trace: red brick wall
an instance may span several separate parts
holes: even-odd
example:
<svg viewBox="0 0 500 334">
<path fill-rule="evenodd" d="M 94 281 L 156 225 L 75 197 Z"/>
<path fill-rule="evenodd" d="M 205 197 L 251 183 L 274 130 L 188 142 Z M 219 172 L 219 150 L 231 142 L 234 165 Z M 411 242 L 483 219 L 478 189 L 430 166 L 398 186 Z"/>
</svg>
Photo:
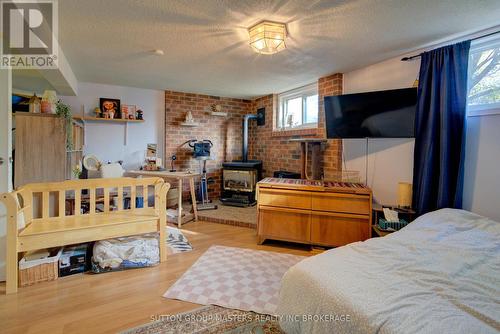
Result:
<svg viewBox="0 0 500 334">
<path fill-rule="evenodd" d="M 184 170 L 188 168 L 194 171 L 199 171 L 199 162 L 192 158 L 192 149 L 187 145 L 180 146 L 188 140 L 193 139 L 203 140 L 208 139 L 213 142 L 212 155 L 215 159 L 207 162 L 208 176 L 214 179 L 215 183 L 209 186 L 209 195 L 211 199 L 219 198 L 220 192 L 222 162 L 241 159 L 242 135 L 242 123 L 243 115 L 249 113 L 252 102 L 248 100 L 228 98 L 170 91 L 165 91 L 165 109 L 166 114 L 165 121 L 165 167 L 170 168 L 170 157 L 174 154 L 178 155 L 174 166 L 178 170 Z M 199 127 L 185 127 L 180 125 L 184 120 L 188 110 L 192 114 Z M 211 116 L 211 106 L 215 104 L 221 105 L 223 111 L 228 113 L 228 117 Z"/>
<path fill-rule="evenodd" d="M 251 122 L 251 132 L 250 147 L 249 151 L 251 159 L 263 160 L 264 170 L 264 176 L 271 176 L 274 171 L 279 170 L 285 170 L 295 172 L 300 172 L 300 144 L 296 142 L 288 142 L 290 138 L 306 137 L 311 138 L 326 138 L 323 100 L 324 96 L 338 95 L 342 93 L 342 74 L 334 74 L 318 79 L 319 105 L 319 124 L 318 129 L 314 129 L 280 132 L 282 133 L 273 132 L 273 95 L 265 96 L 252 101 L 252 112 L 255 113 L 259 107 L 266 107 L 266 122 L 265 126 L 256 126 L 255 122 Z M 325 178 L 332 178 L 335 172 L 341 170 L 342 164 L 342 147 L 341 140 L 329 140 L 324 144 L 323 159 L 323 170 Z M 311 165 L 309 160 L 308 167 Z"/>
<path fill-rule="evenodd" d="M 326 138 L 324 107 L 324 97 L 338 95 L 342 94 L 343 90 L 343 75 L 340 73 L 336 73 L 319 79 L 318 82 L 319 104 L 319 127 L 323 130 L 322 138 Z M 335 173 L 342 170 L 342 141 L 339 139 L 329 139 L 326 144 L 323 156 L 323 171 L 325 179 L 331 179 L 334 177 Z"/>
<path fill-rule="evenodd" d="M 257 109 L 264 107 L 266 108 L 266 118 L 264 126 L 257 126 L 255 122 L 251 122 L 250 130 L 249 151 L 249 155 L 251 159 L 259 160 L 263 160 L 263 176 L 272 176 L 273 172 L 279 170 L 285 170 L 293 172 L 300 172 L 300 144 L 287 142 L 290 136 L 278 136 L 277 133 L 273 133 L 273 95 L 268 95 L 252 101 L 252 112 L 256 113 Z"/>
<path fill-rule="evenodd" d="M 192 139 L 208 139 L 213 142 L 212 155 L 215 159 L 207 162 L 208 176 L 215 180 L 215 184 L 209 186 L 209 193 L 211 200 L 220 197 L 221 173 L 222 162 L 241 159 L 242 143 L 242 123 L 243 115 L 250 113 L 256 113 L 258 108 L 266 107 L 266 126 L 257 126 L 255 121 L 250 121 L 249 159 L 263 160 L 264 176 L 270 176 L 275 170 L 285 170 L 295 172 L 300 172 L 300 143 L 287 141 L 293 137 L 302 137 L 325 138 L 323 96 L 342 94 L 342 74 L 334 74 L 318 79 L 319 101 L 319 129 L 312 129 L 278 133 L 273 131 L 273 95 L 264 96 L 251 101 L 246 100 L 203 95 L 170 91 L 165 91 L 165 106 L 166 110 L 165 125 L 165 165 L 169 169 L 172 154 L 178 155 L 174 166 L 178 170 L 184 170 L 188 168 L 195 171 L 199 170 L 198 162 L 192 158 L 192 149 L 186 145 L 180 146 L 186 141 Z M 340 140 L 329 140 L 325 145 L 323 160 L 324 177 L 328 179 L 332 177 L 334 172 L 341 170 L 342 164 L 342 146 Z M 184 127 L 179 124 L 184 121 L 187 111 L 191 111 L 195 121 L 199 123 L 199 127 Z M 210 116 L 211 108 L 215 104 L 222 105 L 222 111 L 228 112 L 228 117 Z"/>
</svg>

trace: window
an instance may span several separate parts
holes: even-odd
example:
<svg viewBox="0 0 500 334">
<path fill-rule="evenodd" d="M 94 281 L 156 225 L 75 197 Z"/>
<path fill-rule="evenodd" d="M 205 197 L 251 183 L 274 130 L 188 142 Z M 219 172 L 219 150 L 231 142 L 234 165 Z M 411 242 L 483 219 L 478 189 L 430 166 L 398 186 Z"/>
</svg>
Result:
<svg viewBox="0 0 500 334">
<path fill-rule="evenodd" d="M 318 123 L 318 91 L 317 84 L 315 83 L 294 90 L 282 93 L 278 95 L 278 101 L 279 105 L 277 119 L 277 124 L 276 128 L 279 130 L 288 130 L 306 128 L 316 128 Z"/>
<path fill-rule="evenodd" d="M 468 116 L 475 116 L 493 114 L 500 114 L 500 36 L 496 34 L 493 36 L 473 41 L 471 45 L 469 60 L 468 87 Z"/>
</svg>

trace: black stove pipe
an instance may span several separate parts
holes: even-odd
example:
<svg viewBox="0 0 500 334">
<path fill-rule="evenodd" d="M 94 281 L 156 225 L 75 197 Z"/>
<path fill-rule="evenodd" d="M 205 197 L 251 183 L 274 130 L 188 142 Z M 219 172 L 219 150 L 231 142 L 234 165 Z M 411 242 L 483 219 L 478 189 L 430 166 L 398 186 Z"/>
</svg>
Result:
<svg viewBox="0 0 500 334">
<path fill-rule="evenodd" d="M 248 114 L 244 116 L 243 123 L 243 139 L 242 158 L 242 162 L 248 162 L 248 123 L 250 119 L 258 119 L 258 115 L 254 114 Z"/>
</svg>

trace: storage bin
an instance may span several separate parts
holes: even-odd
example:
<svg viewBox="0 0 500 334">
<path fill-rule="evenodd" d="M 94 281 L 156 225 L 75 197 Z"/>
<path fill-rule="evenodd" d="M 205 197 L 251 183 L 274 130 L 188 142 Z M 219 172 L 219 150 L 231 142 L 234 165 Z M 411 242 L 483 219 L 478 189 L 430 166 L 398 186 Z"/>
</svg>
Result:
<svg viewBox="0 0 500 334">
<path fill-rule="evenodd" d="M 90 262 L 92 246 L 90 243 L 82 243 L 82 244 L 66 246 L 65 245 L 63 249 L 59 259 L 59 277 L 63 277 L 71 275 L 85 272 L 89 270 L 91 261 Z"/>
<path fill-rule="evenodd" d="M 32 285 L 36 283 L 46 281 L 50 281 L 54 280 L 58 278 L 58 273 L 59 259 L 62 252 L 62 248 L 57 248 L 50 250 L 50 256 L 46 258 L 28 261 L 24 257 L 20 260 L 19 265 L 19 272 L 18 279 L 20 287 Z"/>
<path fill-rule="evenodd" d="M 177 205 L 178 203 L 178 199 L 179 193 L 178 189 L 170 189 L 167 194 L 167 207 L 173 207 Z"/>
<path fill-rule="evenodd" d="M 403 219 L 399 219 L 399 222 L 390 222 L 383 218 L 379 218 L 378 224 L 379 228 L 383 231 L 397 231 L 408 225 L 407 221 Z"/>
</svg>

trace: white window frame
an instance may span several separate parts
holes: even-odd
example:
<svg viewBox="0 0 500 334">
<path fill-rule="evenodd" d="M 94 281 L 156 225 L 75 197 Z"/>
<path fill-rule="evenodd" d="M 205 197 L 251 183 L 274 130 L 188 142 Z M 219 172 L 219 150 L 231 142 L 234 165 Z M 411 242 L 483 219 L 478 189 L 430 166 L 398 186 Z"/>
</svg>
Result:
<svg viewBox="0 0 500 334">
<path fill-rule="evenodd" d="M 469 105 L 467 100 L 467 109 L 466 113 L 468 117 L 484 116 L 489 115 L 495 115 L 500 114 L 500 102 L 496 103 L 477 105 Z M 496 34 L 491 36 L 472 41 L 469 53 L 470 54 L 481 52 L 485 50 L 500 46 L 500 34 Z M 468 86 L 468 92 L 471 87 Z"/>
<path fill-rule="evenodd" d="M 307 97 L 317 95 L 319 100 L 318 83 L 311 83 L 311 84 L 278 94 L 278 107 L 276 117 L 276 125 L 275 130 L 282 131 L 291 131 L 295 130 L 317 128 L 318 126 L 318 121 L 315 122 L 305 123 L 306 112 L 307 106 Z M 301 97 L 302 99 L 302 124 L 294 127 L 289 127 L 285 125 L 286 120 L 284 118 L 284 110 L 286 107 L 286 101 Z M 318 119 L 319 117 L 319 105 L 318 107 Z"/>
</svg>

